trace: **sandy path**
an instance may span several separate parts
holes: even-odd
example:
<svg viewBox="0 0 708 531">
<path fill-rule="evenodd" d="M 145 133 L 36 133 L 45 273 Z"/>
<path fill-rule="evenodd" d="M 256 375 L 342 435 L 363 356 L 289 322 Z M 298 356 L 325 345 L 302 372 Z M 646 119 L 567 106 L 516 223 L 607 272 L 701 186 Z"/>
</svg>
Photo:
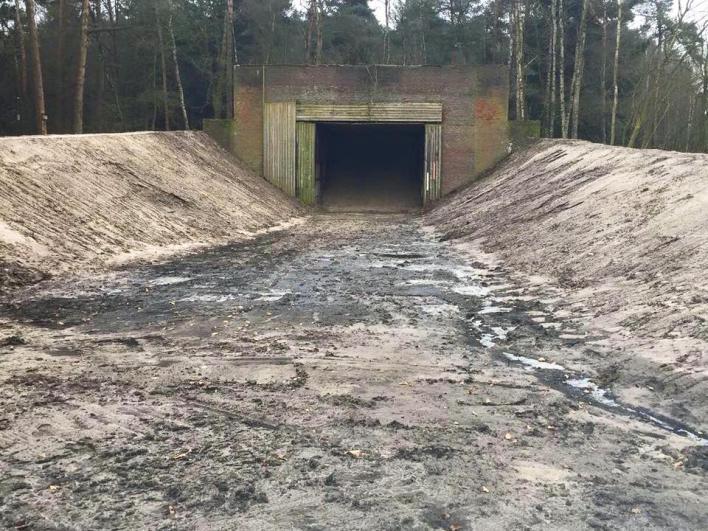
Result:
<svg viewBox="0 0 708 531">
<path fill-rule="evenodd" d="M 483 253 L 439 241 L 415 219 L 403 217 L 322 216 L 285 231 L 156 266 L 134 268 L 90 278 L 47 282 L 17 293 L 0 309 L 0 478 L 0 526 L 238 529 L 391 529 L 704 528 L 706 520 L 706 446 L 698 429 L 643 409 L 641 403 L 618 402 L 605 386 L 611 383 L 582 361 L 584 350 L 603 352 L 602 339 L 586 331 L 587 309 L 562 307 L 563 291 L 509 270 Z"/>
</svg>

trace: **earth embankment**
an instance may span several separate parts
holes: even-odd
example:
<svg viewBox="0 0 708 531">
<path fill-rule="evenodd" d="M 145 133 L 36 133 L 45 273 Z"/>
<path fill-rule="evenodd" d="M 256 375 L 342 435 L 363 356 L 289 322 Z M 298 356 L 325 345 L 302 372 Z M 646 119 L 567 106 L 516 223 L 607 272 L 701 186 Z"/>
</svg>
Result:
<svg viewBox="0 0 708 531">
<path fill-rule="evenodd" d="M 0 286 L 33 282 L 59 272 L 84 270 L 116 263 L 133 258 L 150 257 L 204 245 L 236 241 L 291 219 L 300 212 L 297 204 L 245 169 L 202 132 L 152 133 L 0 138 Z"/>
</svg>

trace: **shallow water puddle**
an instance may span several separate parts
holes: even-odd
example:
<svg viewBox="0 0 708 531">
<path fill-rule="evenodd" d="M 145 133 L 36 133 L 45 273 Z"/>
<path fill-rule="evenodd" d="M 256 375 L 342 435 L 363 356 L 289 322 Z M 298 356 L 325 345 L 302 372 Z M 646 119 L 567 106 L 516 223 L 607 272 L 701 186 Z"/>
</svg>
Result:
<svg viewBox="0 0 708 531">
<path fill-rule="evenodd" d="M 155 286 L 162 286 L 179 284 L 191 281 L 193 279 L 189 277 L 177 276 L 163 276 L 154 279 L 150 281 L 150 285 Z"/>
<path fill-rule="evenodd" d="M 704 434 L 678 421 L 653 412 L 640 406 L 632 407 L 621 403 L 614 398 L 609 390 L 601 388 L 588 377 L 582 375 L 566 376 L 570 371 L 558 364 L 503 352 L 503 356 L 509 362 L 522 364 L 527 370 L 534 371 L 539 378 L 545 383 L 569 396 L 582 399 L 590 403 L 621 414 L 627 415 L 652 424 L 660 428 L 690 439 L 702 446 L 708 446 L 708 438 L 705 438 Z"/>
</svg>

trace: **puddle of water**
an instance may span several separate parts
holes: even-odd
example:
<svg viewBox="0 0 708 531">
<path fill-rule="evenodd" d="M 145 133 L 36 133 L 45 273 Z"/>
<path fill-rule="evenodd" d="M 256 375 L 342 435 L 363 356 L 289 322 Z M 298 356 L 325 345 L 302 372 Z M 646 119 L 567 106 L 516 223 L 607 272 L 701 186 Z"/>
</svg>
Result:
<svg viewBox="0 0 708 531">
<path fill-rule="evenodd" d="M 516 296 L 512 295 L 507 295 L 505 296 L 501 296 L 493 297 L 493 302 L 516 302 L 514 301 L 523 302 L 534 301 L 536 297 L 529 295 L 520 295 Z M 491 288 L 496 289 L 503 289 L 503 287 L 491 286 Z"/>
<path fill-rule="evenodd" d="M 428 257 L 425 254 L 415 253 L 397 252 L 391 251 L 393 252 L 379 252 L 373 253 L 373 255 L 384 258 L 407 259 L 420 259 Z"/>
<path fill-rule="evenodd" d="M 101 294 L 110 296 L 111 295 L 116 295 L 122 293 L 123 291 L 122 289 L 114 288 L 105 288 L 100 290 Z"/>
<path fill-rule="evenodd" d="M 518 356 L 505 352 L 504 355 L 507 359 L 521 363 L 529 369 L 539 369 L 561 371 L 567 370 L 562 366 L 558 364 L 550 362 L 536 360 L 536 359 Z"/>
<path fill-rule="evenodd" d="M 220 303 L 236 299 L 236 296 L 232 295 L 222 295 L 207 294 L 203 295 L 196 295 L 180 299 L 180 302 L 205 302 Z"/>
<path fill-rule="evenodd" d="M 551 378 L 542 378 L 555 387 L 562 391 L 570 392 L 577 396 L 577 392 L 581 391 L 584 398 L 590 402 L 608 409 L 629 415 L 681 436 L 691 439 L 701 446 L 708 446 L 708 440 L 699 432 L 692 430 L 681 423 L 650 411 L 642 407 L 632 407 L 624 405 L 612 397 L 609 391 L 600 387 L 587 376 L 577 376 L 573 378 L 559 378 L 555 376 Z M 558 372 L 567 372 L 566 368 L 558 364 L 541 361 L 504 352 L 504 357 L 509 360 L 520 363 L 528 370 L 535 370 L 543 373 L 557 375 Z"/>
<path fill-rule="evenodd" d="M 516 329 L 516 327 L 502 328 L 504 327 L 492 327 L 492 330 L 498 339 L 502 340 L 506 340 L 509 332 L 510 332 Z"/>
<path fill-rule="evenodd" d="M 454 276 L 461 281 L 479 279 L 483 276 L 481 271 L 469 266 L 449 266 L 437 263 L 430 264 L 407 264 L 401 268 L 409 271 L 425 273 L 442 271 Z"/>
<path fill-rule="evenodd" d="M 613 407 L 621 407 L 614 399 L 608 397 L 608 391 L 599 387 L 588 378 L 580 378 L 578 379 L 570 379 L 565 381 L 566 384 L 574 388 L 582 390 L 588 393 L 595 400 L 605 405 Z"/>
<path fill-rule="evenodd" d="M 487 306 L 486 307 L 479 311 L 478 314 L 484 314 L 503 313 L 507 313 L 512 311 L 512 308 L 507 307 Z"/>
<path fill-rule="evenodd" d="M 476 285 L 463 285 L 459 286 L 452 287 L 453 292 L 463 295 L 470 296 L 482 297 L 487 295 L 490 293 L 490 289 L 487 287 Z"/>
<path fill-rule="evenodd" d="M 442 286 L 447 286 L 451 284 L 449 281 L 442 280 L 428 279 L 411 279 L 396 285 L 401 286 L 414 286 L 419 285 Z"/>
<path fill-rule="evenodd" d="M 495 344 L 493 340 L 495 339 L 493 335 L 491 334 L 483 334 L 479 340 L 482 345 L 488 348 L 491 348 L 495 346 Z"/>
<path fill-rule="evenodd" d="M 289 295 L 293 292 L 289 291 L 272 291 L 265 293 L 259 293 L 260 296 L 254 299 L 255 301 L 272 302 L 279 301 L 287 295 Z"/>
<path fill-rule="evenodd" d="M 421 305 L 420 308 L 422 311 L 430 315 L 436 316 L 447 315 L 451 315 L 459 312 L 458 306 L 451 304 L 443 303 L 438 304 L 431 304 Z"/>
<path fill-rule="evenodd" d="M 157 286 L 161 286 L 178 284 L 186 282 L 193 280 L 189 277 L 177 276 L 162 276 L 164 277 L 159 277 L 149 282 L 150 285 Z"/>
</svg>

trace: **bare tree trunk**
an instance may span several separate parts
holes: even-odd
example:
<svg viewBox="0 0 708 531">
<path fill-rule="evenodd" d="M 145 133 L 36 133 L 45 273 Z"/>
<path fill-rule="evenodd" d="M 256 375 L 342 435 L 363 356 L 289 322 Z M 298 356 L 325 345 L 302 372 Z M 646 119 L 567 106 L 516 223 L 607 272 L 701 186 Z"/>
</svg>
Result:
<svg viewBox="0 0 708 531">
<path fill-rule="evenodd" d="M 322 33 L 321 24 L 322 22 L 320 1 L 316 0 L 310 0 L 310 4 L 308 10 L 308 23 L 306 49 L 307 61 L 308 64 L 320 64 L 321 60 L 322 42 Z"/>
<path fill-rule="evenodd" d="M 509 71 L 509 93 L 513 95 L 514 111 L 513 118 L 518 120 L 518 112 L 516 99 L 517 73 L 515 66 L 516 45 L 515 44 L 516 36 L 514 12 L 514 4 L 515 0 L 513 0 L 509 8 L 509 42 L 507 62 Z"/>
<path fill-rule="evenodd" d="M 704 49 L 704 61 L 702 69 L 702 122 L 699 140 L 700 140 L 699 148 L 708 153 L 708 45 L 706 45 Z"/>
<path fill-rule="evenodd" d="M 619 56 L 621 40 L 622 22 L 622 14 L 623 4 L 622 0 L 617 0 L 618 7 L 618 11 L 616 33 L 616 39 L 614 55 L 613 76 L 613 99 L 611 120 L 610 133 L 610 145 L 615 145 L 616 139 L 616 128 L 618 105 L 618 82 Z"/>
<path fill-rule="evenodd" d="M 157 1 L 155 1 L 154 6 L 156 26 L 158 38 L 159 50 L 161 65 L 162 91 L 164 116 L 164 123 L 166 132 L 170 130 L 169 110 L 169 106 L 167 82 L 167 76 L 166 61 L 162 28 L 158 10 Z"/>
<path fill-rule="evenodd" d="M 47 118 L 46 113 L 40 50 L 39 39 L 36 21 L 35 6 L 34 0 L 25 0 L 28 22 L 30 43 L 32 60 L 32 68 L 34 105 L 36 129 L 37 134 L 47 135 Z"/>
<path fill-rule="evenodd" d="M 233 118 L 233 82 L 235 53 L 234 40 L 234 19 L 233 0 L 227 0 L 224 22 L 224 26 L 221 49 L 218 57 L 217 66 L 218 71 L 212 101 L 214 108 L 216 118 Z"/>
<path fill-rule="evenodd" d="M 125 122 L 116 85 L 111 73 L 111 69 L 110 68 L 105 71 L 106 79 L 113 94 L 114 102 L 118 116 L 121 131 L 125 129 Z M 103 45 L 99 39 L 98 46 L 98 52 L 101 57 L 102 62 L 106 63 L 106 54 L 104 51 Z"/>
<path fill-rule="evenodd" d="M 79 51 L 77 69 L 75 81 L 75 93 L 73 123 L 73 133 L 78 134 L 83 133 L 83 118 L 84 96 L 86 65 L 88 50 L 88 32 L 89 10 L 89 0 L 82 0 L 82 10 L 80 22 Z"/>
<path fill-rule="evenodd" d="M 653 105 L 651 105 L 652 112 L 651 119 L 651 134 L 646 136 L 642 147 L 646 148 L 650 146 L 655 147 L 659 147 L 657 144 L 656 134 L 659 123 L 659 113 L 661 112 L 659 104 L 659 92 L 664 72 L 664 68 L 666 57 L 664 54 L 664 47 L 665 43 L 664 34 L 664 18 L 661 10 L 657 10 L 657 33 L 658 35 L 656 57 L 657 55 L 657 63 L 652 76 L 653 84 Z"/>
<path fill-rule="evenodd" d="M 566 111 L 565 71 L 565 13 L 563 0 L 558 0 L 559 4 L 558 20 L 559 24 L 559 44 L 560 50 L 559 77 L 559 94 L 561 123 L 561 134 L 562 138 L 568 138 L 568 115 Z"/>
<path fill-rule="evenodd" d="M 189 122 L 186 107 L 182 81 L 179 66 L 176 44 L 173 26 L 173 16 L 170 10 L 168 21 L 168 27 L 173 61 L 175 70 L 175 75 L 178 92 L 178 94 L 185 130 L 190 130 Z"/>
<path fill-rule="evenodd" d="M 571 111 L 572 133 L 572 138 L 577 139 L 580 115 L 580 96 L 583 82 L 584 64 L 584 58 L 587 28 L 587 22 L 588 0 L 583 0 L 582 11 L 580 25 L 578 29 L 578 37 L 576 45 L 574 70 L 572 82 L 572 104 Z"/>
<path fill-rule="evenodd" d="M 157 51 L 153 58 L 152 80 L 153 106 L 153 112 L 150 130 L 156 130 L 157 128 L 158 100 L 157 102 L 157 68 L 158 70 L 157 62 Z"/>
<path fill-rule="evenodd" d="M 105 110 L 104 106 L 106 82 L 109 76 L 106 67 L 105 54 L 103 53 L 102 32 L 98 32 L 95 37 L 96 47 L 97 53 L 94 54 L 94 60 L 96 68 L 96 73 L 94 77 L 95 85 L 93 92 L 94 96 L 92 100 L 93 108 L 92 114 L 94 127 L 99 131 L 105 131 Z M 91 15 L 91 23 L 99 28 L 103 28 L 103 23 L 102 0 L 93 0 L 93 11 Z"/>
<path fill-rule="evenodd" d="M 227 118 L 234 118 L 234 101 L 233 97 L 234 83 L 234 66 L 236 59 L 235 37 L 234 30 L 234 0 L 227 0 L 227 16 L 228 28 L 227 37 L 226 74 L 227 83 L 226 92 L 226 100 Z"/>
<path fill-rule="evenodd" d="M 422 10 L 419 10 L 420 37 L 420 60 L 417 64 L 427 64 L 427 50 L 426 27 L 425 22 L 423 16 Z"/>
<path fill-rule="evenodd" d="M 323 46 L 323 34 L 324 12 L 324 4 L 323 0 L 316 0 L 316 41 L 315 64 L 321 64 L 322 60 Z"/>
<path fill-rule="evenodd" d="M 111 41 L 110 56 L 114 78 L 117 84 L 120 77 L 118 66 L 119 63 L 118 58 L 118 49 L 116 31 L 111 31 Z M 107 12 L 111 28 L 115 28 L 117 21 L 117 4 L 114 9 L 114 5 L 113 0 L 106 0 Z M 118 98 L 117 92 L 115 97 Z"/>
<path fill-rule="evenodd" d="M 607 64 L 607 26 L 608 22 L 607 15 L 607 0 L 602 0 L 602 6 L 603 10 L 601 26 L 602 26 L 602 54 L 601 77 L 600 83 L 601 87 L 601 118 L 602 140 L 603 144 L 607 142 L 607 129 L 606 125 L 607 111 L 607 82 L 606 78 Z"/>
<path fill-rule="evenodd" d="M 390 0 L 384 0 L 385 18 L 384 36 L 383 45 L 383 63 L 388 65 L 390 58 L 389 43 L 389 39 L 390 25 L 389 20 Z"/>
<path fill-rule="evenodd" d="M 503 35 L 501 24 L 503 12 L 502 11 L 502 0 L 494 0 L 494 43 L 492 63 L 501 64 L 503 63 L 502 47 Z"/>
<path fill-rule="evenodd" d="M 550 137 L 555 137 L 556 98 L 557 88 L 556 82 L 558 57 L 557 56 L 558 32 L 558 0 L 552 0 L 552 44 L 551 53 L 552 57 L 551 78 L 550 111 L 549 127 Z"/>
<path fill-rule="evenodd" d="M 25 44 L 25 40 L 22 22 L 20 12 L 20 5 L 19 0 L 15 0 L 15 26 L 16 44 L 20 60 L 20 80 L 23 98 L 28 92 L 28 79 L 27 54 Z"/>
<path fill-rule="evenodd" d="M 686 132 L 686 136 L 685 147 L 684 151 L 688 152 L 690 149 L 692 131 L 693 131 L 694 114 L 694 110 L 696 105 L 696 97 L 693 95 L 690 96 L 689 103 L 688 116 Z"/>
<path fill-rule="evenodd" d="M 315 33 L 315 18 L 316 0 L 310 0 L 310 1 L 307 13 L 307 27 L 305 41 L 305 58 L 306 64 L 313 64 L 313 37 Z"/>
<path fill-rule="evenodd" d="M 64 131 L 65 117 L 64 109 L 65 89 L 65 66 L 66 12 L 66 0 L 59 0 L 57 18 L 58 16 L 57 60 L 57 88 L 53 124 L 53 128 L 60 132 Z"/>
<path fill-rule="evenodd" d="M 556 14 L 557 4 L 556 0 L 552 0 L 550 8 L 551 14 L 551 31 L 549 35 L 549 40 L 547 56 L 548 60 L 545 99 L 545 117 L 546 137 L 554 137 L 555 94 L 555 84 L 556 52 L 557 30 Z"/>
<path fill-rule="evenodd" d="M 526 120 L 525 103 L 525 76 L 524 51 L 525 11 L 522 4 L 522 0 L 514 0 L 512 6 L 514 23 L 513 24 L 515 36 L 514 41 L 515 47 L 514 60 L 515 58 L 516 82 L 515 98 L 516 120 Z"/>
<path fill-rule="evenodd" d="M 19 0 L 15 0 L 15 34 L 16 42 L 17 66 L 19 75 L 18 78 L 18 100 L 17 111 L 21 129 L 25 128 L 25 112 L 28 106 L 28 74 L 27 55 L 23 27 L 20 12 L 20 5 Z"/>
</svg>

